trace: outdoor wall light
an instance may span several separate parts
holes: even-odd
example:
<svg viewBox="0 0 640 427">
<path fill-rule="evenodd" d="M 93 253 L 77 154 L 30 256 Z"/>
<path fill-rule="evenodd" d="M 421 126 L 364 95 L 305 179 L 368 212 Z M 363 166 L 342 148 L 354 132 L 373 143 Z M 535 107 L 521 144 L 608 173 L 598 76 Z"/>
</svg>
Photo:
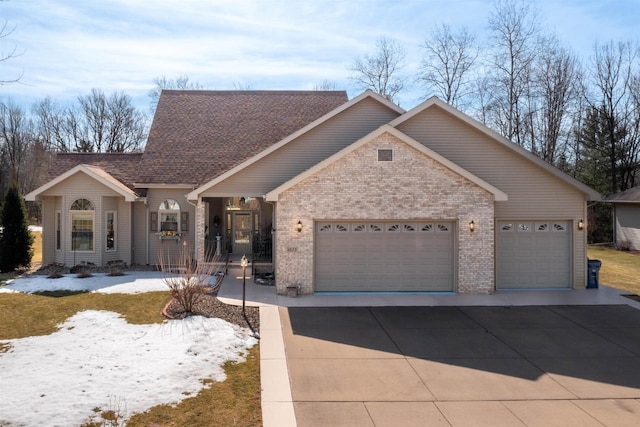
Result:
<svg viewBox="0 0 640 427">
<path fill-rule="evenodd" d="M 471 233 L 472 231 L 472 234 L 475 230 L 475 224 L 473 220 L 469 223 L 469 229 Z"/>
<path fill-rule="evenodd" d="M 577 229 L 581 231 L 583 230 L 585 225 L 583 219 L 580 219 L 577 226 L 579 228 Z"/>
<path fill-rule="evenodd" d="M 299 234 L 302 230 L 303 226 L 300 220 L 299 220 L 296 226 L 296 229 Z"/>
</svg>

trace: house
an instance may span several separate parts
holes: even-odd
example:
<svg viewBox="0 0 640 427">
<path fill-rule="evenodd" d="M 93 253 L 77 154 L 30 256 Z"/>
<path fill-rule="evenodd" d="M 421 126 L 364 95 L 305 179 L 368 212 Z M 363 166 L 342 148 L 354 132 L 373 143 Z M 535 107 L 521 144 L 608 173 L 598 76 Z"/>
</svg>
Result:
<svg viewBox="0 0 640 427">
<path fill-rule="evenodd" d="M 201 261 L 208 261 L 212 252 L 261 256 L 273 266 L 278 293 L 285 293 L 288 286 L 300 287 L 301 293 L 355 291 L 429 291 L 490 294 L 496 289 L 533 288 L 585 288 L 587 264 L 585 222 L 587 201 L 600 199 L 601 195 L 435 97 L 407 111 L 370 91 L 348 100 L 345 92 L 255 91 L 162 91 L 144 153 L 119 155 L 89 154 L 59 154 L 51 180 L 25 197 L 42 202 L 44 223 L 44 264 L 55 261 L 71 265 L 84 260 L 102 264 L 111 258 L 139 264 L 155 264 L 161 255 L 174 253 L 183 245 Z"/>
<path fill-rule="evenodd" d="M 617 247 L 635 250 L 640 250 L 640 185 L 625 191 L 608 196 L 603 200 L 614 205 L 615 228 L 614 229 L 614 240 Z"/>
</svg>

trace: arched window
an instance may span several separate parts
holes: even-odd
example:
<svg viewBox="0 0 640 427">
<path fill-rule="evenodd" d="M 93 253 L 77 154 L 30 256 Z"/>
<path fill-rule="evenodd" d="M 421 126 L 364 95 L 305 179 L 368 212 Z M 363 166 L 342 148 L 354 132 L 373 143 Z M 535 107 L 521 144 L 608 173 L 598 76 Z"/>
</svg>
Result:
<svg viewBox="0 0 640 427">
<path fill-rule="evenodd" d="M 178 235 L 181 229 L 180 224 L 181 215 L 180 214 L 180 205 L 173 199 L 167 199 L 161 203 L 158 210 L 159 214 L 159 232 L 166 234 L 174 234 Z"/>
<path fill-rule="evenodd" d="M 94 203 L 85 198 L 75 199 L 70 208 L 71 226 L 71 242 L 73 251 L 94 251 L 94 234 L 95 212 Z"/>
</svg>

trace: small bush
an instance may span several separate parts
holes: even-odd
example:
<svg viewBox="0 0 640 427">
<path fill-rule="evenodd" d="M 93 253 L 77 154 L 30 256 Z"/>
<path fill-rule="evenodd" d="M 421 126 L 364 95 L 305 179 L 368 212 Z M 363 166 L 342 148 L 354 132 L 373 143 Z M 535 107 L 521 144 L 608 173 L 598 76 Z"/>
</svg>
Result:
<svg viewBox="0 0 640 427">
<path fill-rule="evenodd" d="M 64 264 L 55 262 L 46 266 L 45 269 L 48 278 L 56 279 L 59 278 L 63 277 L 63 274 L 65 270 L 65 268 Z"/>
<path fill-rule="evenodd" d="M 618 250 L 623 251 L 630 251 L 631 249 L 631 242 L 627 240 L 621 240 L 616 245 Z"/>
<path fill-rule="evenodd" d="M 103 410 L 97 407 L 92 410 L 94 413 L 89 417 L 87 422 L 81 424 L 81 427 L 126 427 L 126 416 L 127 414 L 126 403 L 118 399 L 110 398 L 109 409 Z"/>
<path fill-rule="evenodd" d="M 124 271 L 127 267 L 127 263 L 122 260 L 115 260 L 111 261 L 108 261 L 105 266 L 108 276 L 120 276 L 124 275 Z"/>
<path fill-rule="evenodd" d="M 182 311 L 188 315 L 193 313 L 196 305 L 202 298 L 214 277 L 219 277 L 221 268 L 215 265 L 216 258 L 214 262 L 206 263 L 199 263 L 182 248 L 177 258 L 172 260 L 167 257 L 160 256 L 159 261 L 159 267 L 163 274 L 163 280 L 170 290 L 172 297 L 177 303 Z"/>
<path fill-rule="evenodd" d="M 84 262 L 84 261 L 72 268 L 71 272 L 77 275 L 78 278 L 85 278 L 92 277 L 93 273 L 97 270 L 97 266 L 91 262 Z"/>
</svg>

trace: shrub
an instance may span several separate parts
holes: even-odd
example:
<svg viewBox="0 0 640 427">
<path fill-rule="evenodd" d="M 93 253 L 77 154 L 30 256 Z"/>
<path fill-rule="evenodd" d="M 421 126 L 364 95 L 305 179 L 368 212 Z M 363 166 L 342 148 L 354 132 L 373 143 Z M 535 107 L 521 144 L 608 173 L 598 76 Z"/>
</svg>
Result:
<svg viewBox="0 0 640 427">
<path fill-rule="evenodd" d="M 122 260 L 113 260 L 107 262 L 105 266 L 108 276 L 120 276 L 124 275 L 124 271 L 127 267 L 127 263 Z"/>
<path fill-rule="evenodd" d="M 163 274 L 163 280 L 170 290 L 172 297 L 184 313 L 188 315 L 194 313 L 194 309 L 196 305 L 202 298 L 211 283 L 212 278 L 218 277 L 221 272 L 222 268 L 216 265 L 217 258 L 214 258 L 213 262 L 203 263 L 198 263 L 186 250 L 183 245 L 178 255 L 173 260 L 168 256 L 160 256 L 159 263 L 159 267 Z"/>
<path fill-rule="evenodd" d="M 0 217 L 0 223 L 3 227 L 0 237 L 0 271 L 12 271 L 20 267 L 29 268 L 33 255 L 33 237 L 30 232 L 26 210 L 24 202 L 16 186 L 11 186 L 6 193 Z"/>
<path fill-rule="evenodd" d="M 77 278 L 85 278 L 92 277 L 93 273 L 95 272 L 97 268 L 95 264 L 91 262 L 87 262 L 83 261 L 72 268 L 72 273 L 77 274 Z"/>
<path fill-rule="evenodd" d="M 46 266 L 45 269 L 48 278 L 52 278 L 54 279 L 61 278 L 63 275 L 65 268 L 64 264 L 55 262 Z"/>
</svg>

